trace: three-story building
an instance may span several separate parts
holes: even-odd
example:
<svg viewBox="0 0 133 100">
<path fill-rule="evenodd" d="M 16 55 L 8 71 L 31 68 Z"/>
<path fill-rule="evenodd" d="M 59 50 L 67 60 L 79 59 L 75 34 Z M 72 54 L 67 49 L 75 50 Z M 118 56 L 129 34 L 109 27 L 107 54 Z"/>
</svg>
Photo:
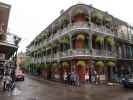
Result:
<svg viewBox="0 0 133 100">
<path fill-rule="evenodd" d="M 91 76 L 95 70 L 100 77 L 100 80 L 105 80 L 109 81 L 114 80 L 118 80 L 122 77 L 133 73 L 133 27 L 127 23 L 111 15 L 106 12 L 99 10 L 89 5 L 82 4 L 78 4 L 71 7 L 65 11 L 45 29 L 27 46 L 27 54 L 32 58 L 32 62 L 29 66 L 30 71 L 35 72 L 41 72 L 45 77 L 52 78 L 62 79 L 65 72 L 69 73 L 70 72 L 75 71 L 79 76 L 80 80 L 85 80 L 85 76 L 87 72 Z"/>
</svg>

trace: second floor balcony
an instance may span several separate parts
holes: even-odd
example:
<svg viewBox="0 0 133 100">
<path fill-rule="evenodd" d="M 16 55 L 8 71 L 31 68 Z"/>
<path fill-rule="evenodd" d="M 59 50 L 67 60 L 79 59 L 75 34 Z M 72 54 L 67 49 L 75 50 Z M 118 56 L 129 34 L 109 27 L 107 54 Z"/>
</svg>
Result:
<svg viewBox="0 0 133 100">
<path fill-rule="evenodd" d="M 112 51 L 105 50 L 101 50 L 93 49 L 92 51 L 92 55 L 96 57 L 101 57 L 114 58 L 116 57 L 116 54 Z"/>
</svg>

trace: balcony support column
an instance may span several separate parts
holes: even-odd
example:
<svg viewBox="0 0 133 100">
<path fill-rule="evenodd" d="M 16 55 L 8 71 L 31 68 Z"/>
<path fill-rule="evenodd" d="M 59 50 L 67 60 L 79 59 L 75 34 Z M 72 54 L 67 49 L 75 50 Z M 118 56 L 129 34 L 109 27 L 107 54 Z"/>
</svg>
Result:
<svg viewBox="0 0 133 100">
<path fill-rule="evenodd" d="M 70 49 L 72 49 L 73 48 L 72 43 L 72 35 L 69 35 L 70 45 Z"/>
<path fill-rule="evenodd" d="M 71 11 L 68 13 L 69 17 L 69 24 L 72 25 L 72 16 Z"/>
<path fill-rule="evenodd" d="M 56 49 L 57 49 L 56 55 L 58 51 L 58 57 L 57 55 L 58 59 L 57 57 L 57 62 L 60 62 L 60 51 L 61 49 L 60 44 L 58 44 Z"/>
<path fill-rule="evenodd" d="M 89 41 L 88 39 L 90 51 L 93 51 L 92 50 L 92 34 L 89 34 Z M 93 52 L 89 52 L 91 53 Z"/>
<path fill-rule="evenodd" d="M 88 21 L 89 25 L 90 23 L 89 27 L 91 24 L 91 12 L 92 12 L 90 8 L 88 11 L 88 16 L 89 14 L 88 18 L 89 16 Z"/>
<path fill-rule="evenodd" d="M 126 57 L 126 47 L 124 43 L 122 46 L 123 51 L 122 49 L 124 56 L 125 59 Z"/>
</svg>

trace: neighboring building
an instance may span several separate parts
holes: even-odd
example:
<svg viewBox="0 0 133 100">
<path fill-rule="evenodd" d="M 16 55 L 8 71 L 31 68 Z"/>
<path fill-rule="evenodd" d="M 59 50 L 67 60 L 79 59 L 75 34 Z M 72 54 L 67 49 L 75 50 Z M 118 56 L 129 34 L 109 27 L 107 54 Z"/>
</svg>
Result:
<svg viewBox="0 0 133 100">
<path fill-rule="evenodd" d="M 2 3 L 1 1 L 0 4 L 0 69 L 3 69 L 5 64 L 9 62 L 13 63 L 15 68 L 17 50 L 18 48 L 18 44 L 20 40 L 21 39 L 17 36 L 8 32 L 7 31 L 8 23 L 9 15 L 11 7 L 10 5 Z"/>
<path fill-rule="evenodd" d="M 17 66 L 18 70 L 20 67 L 21 69 L 26 71 L 26 69 L 27 71 L 29 67 L 29 63 L 31 63 L 31 58 L 28 56 L 27 56 L 25 52 L 20 52 L 19 54 L 18 52 L 17 59 Z"/>
<path fill-rule="evenodd" d="M 21 65 L 25 62 L 26 58 L 26 54 L 22 52 L 20 52 L 19 54 L 18 52 L 17 59 L 17 67 L 21 67 Z"/>
<path fill-rule="evenodd" d="M 72 71 L 76 71 L 79 75 L 81 80 L 85 80 L 85 73 L 87 72 L 92 74 L 95 69 L 99 75 L 101 80 L 105 80 L 109 81 L 114 80 L 118 80 L 122 77 L 126 75 L 133 74 L 133 27 L 123 21 L 119 19 L 114 17 L 106 12 L 101 11 L 89 5 L 82 4 L 78 4 L 71 7 L 67 10 L 62 12 L 60 16 L 53 22 L 34 39 L 27 47 L 27 53 L 32 59 L 32 63 L 30 64 L 30 68 L 37 71 L 40 70 L 46 72 L 45 77 L 53 78 L 57 78 L 62 79 L 64 72 L 68 73 Z"/>
</svg>

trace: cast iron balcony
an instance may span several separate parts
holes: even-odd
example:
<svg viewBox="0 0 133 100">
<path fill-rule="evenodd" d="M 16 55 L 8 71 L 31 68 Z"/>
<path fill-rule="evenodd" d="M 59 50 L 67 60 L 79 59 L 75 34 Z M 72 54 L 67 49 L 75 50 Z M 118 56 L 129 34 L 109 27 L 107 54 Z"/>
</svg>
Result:
<svg viewBox="0 0 133 100">
<path fill-rule="evenodd" d="M 104 57 L 115 57 L 115 53 L 111 52 L 113 51 L 104 50 L 100 50 L 94 49 L 92 50 L 92 54 L 93 56 Z"/>
<path fill-rule="evenodd" d="M 86 29 L 99 33 L 110 35 L 114 35 L 112 31 L 104 26 L 100 25 L 95 25 L 97 24 L 91 23 L 89 26 L 89 22 L 84 22 L 80 21 L 82 22 L 77 22 L 70 24 L 66 27 L 61 30 L 59 30 L 52 36 L 48 39 L 49 41 L 50 42 L 51 42 L 64 35 L 69 33 L 73 30 L 80 29 Z"/>
<path fill-rule="evenodd" d="M 68 50 L 61 53 L 61 57 L 74 56 L 90 56 L 91 54 L 89 50 L 87 49 L 74 49 L 72 50 Z"/>
<path fill-rule="evenodd" d="M 0 42 L 3 43 L 7 44 L 8 45 L 18 46 L 18 44 L 20 40 L 21 39 L 16 36 L 12 34 L 8 33 L 4 33 L 0 35 Z"/>
<path fill-rule="evenodd" d="M 92 31 L 105 34 L 109 35 L 113 35 L 113 32 L 109 29 L 104 26 L 101 25 L 97 25 L 93 23 L 91 23 L 91 31 Z"/>
</svg>

